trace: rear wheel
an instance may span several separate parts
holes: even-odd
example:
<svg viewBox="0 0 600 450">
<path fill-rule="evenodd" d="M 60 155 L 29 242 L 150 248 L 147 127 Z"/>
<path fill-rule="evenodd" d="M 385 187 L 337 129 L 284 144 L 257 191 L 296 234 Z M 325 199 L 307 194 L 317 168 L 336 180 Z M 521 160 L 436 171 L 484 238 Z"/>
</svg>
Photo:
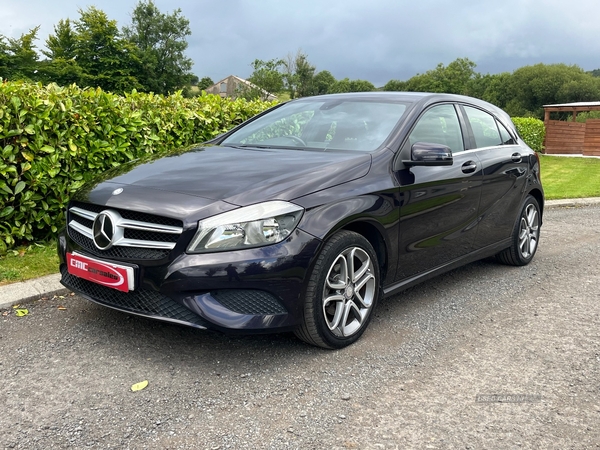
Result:
<svg viewBox="0 0 600 450">
<path fill-rule="evenodd" d="M 511 246 L 498 254 L 497 259 L 504 264 L 516 266 L 522 266 L 528 264 L 533 258 L 537 250 L 540 233 L 540 208 L 538 202 L 534 197 L 529 195 L 525 200 L 519 218 L 513 230 Z"/>
<path fill-rule="evenodd" d="M 362 335 L 369 322 L 380 292 L 380 281 L 379 268 L 376 254 L 369 241 L 359 234 L 349 231 L 340 231 L 329 239 L 318 257 L 309 280 L 305 297 L 303 322 L 295 332 L 296 336 L 310 344 L 331 349 L 344 347 L 353 343 Z"/>
</svg>

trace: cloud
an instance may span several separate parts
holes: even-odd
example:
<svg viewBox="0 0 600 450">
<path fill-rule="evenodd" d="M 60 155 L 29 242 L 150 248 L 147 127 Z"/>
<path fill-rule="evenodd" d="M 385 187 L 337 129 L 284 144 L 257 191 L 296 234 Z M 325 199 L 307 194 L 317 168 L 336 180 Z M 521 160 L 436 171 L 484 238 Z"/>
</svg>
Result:
<svg viewBox="0 0 600 450">
<path fill-rule="evenodd" d="M 405 79 L 434 68 L 439 63 L 447 64 L 459 57 L 466 57 L 476 62 L 478 71 L 493 73 L 512 71 L 521 66 L 540 62 L 578 64 L 588 71 L 600 67 L 596 55 L 600 54 L 600 28 L 596 25 L 600 13 L 600 3 L 596 0 L 560 1 L 506 0 L 502 2 L 487 0 L 464 0 L 457 2 L 442 0 L 373 0 L 369 2 L 353 0 L 299 0 L 292 2 L 277 0 L 232 0 L 226 3 L 189 0 L 170 1 L 156 0 L 157 7 L 163 12 L 171 12 L 175 8 L 181 8 L 183 15 L 190 20 L 192 34 L 189 38 L 188 56 L 194 60 L 194 71 L 199 77 L 210 76 L 215 81 L 231 74 L 247 77 L 251 71 L 250 63 L 255 59 L 283 58 L 301 48 L 318 70 L 329 70 L 336 78 L 367 79 L 379 87 L 391 79 Z M 1 34 L 15 37 L 40 24 L 40 47 L 59 19 L 78 17 L 78 8 L 87 8 L 65 0 L 33 0 L 27 1 L 5 0 L 9 5 L 0 11 Z M 129 23 L 136 0 L 96 0 L 94 5 L 123 26 Z"/>
</svg>

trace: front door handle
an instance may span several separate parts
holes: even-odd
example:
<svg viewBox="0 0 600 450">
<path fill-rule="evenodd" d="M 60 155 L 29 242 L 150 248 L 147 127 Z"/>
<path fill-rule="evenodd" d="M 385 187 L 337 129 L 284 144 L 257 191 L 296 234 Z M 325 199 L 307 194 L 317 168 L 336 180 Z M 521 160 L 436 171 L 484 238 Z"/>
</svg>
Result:
<svg viewBox="0 0 600 450">
<path fill-rule="evenodd" d="M 522 161 L 522 157 L 520 153 L 513 153 L 511 156 L 511 160 L 516 163 L 520 163 Z"/>
<path fill-rule="evenodd" d="M 468 161 L 464 163 L 461 168 L 463 173 L 472 173 L 477 169 L 477 165 L 476 162 L 472 161 Z"/>
</svg>

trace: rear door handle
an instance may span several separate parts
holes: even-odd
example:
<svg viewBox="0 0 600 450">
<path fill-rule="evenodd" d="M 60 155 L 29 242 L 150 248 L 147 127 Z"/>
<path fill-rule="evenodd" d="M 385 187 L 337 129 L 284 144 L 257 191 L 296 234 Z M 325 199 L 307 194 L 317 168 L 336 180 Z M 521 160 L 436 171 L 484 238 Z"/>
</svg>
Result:
<svg viewBox="0 0 600 450">
<path fill-rule="evenodd" d="M 461 168 L 463 173 L 472 173 L 477 169 L 477 165 L 476 162 L 472 161 L 468 161 L 464 163 Z"/>
<path fill-rule="evenodd" d="M 522 157 L 520 153 L 513 153 L 511 156 L 511 160 L 516 163 L 520 163 L 522 161 Z"/>
</svg>

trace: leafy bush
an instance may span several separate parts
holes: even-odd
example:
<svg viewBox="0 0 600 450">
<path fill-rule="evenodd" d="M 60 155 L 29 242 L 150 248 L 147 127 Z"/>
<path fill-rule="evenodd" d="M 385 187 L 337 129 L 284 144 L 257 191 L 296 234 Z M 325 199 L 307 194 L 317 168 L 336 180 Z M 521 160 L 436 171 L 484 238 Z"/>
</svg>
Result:
<svg viewBox="0 0 600 450">
<path fill-rule="evenodd" d="M 513 117 L 512 120 L 524 141 L 534 150 L 539 152 L 543 152 L 543 144 L 545 136 L 545 129 L 544 122 L 538 119 L 529 117 Z"/>
<path fill-rule="evenodd" d="M 21 82 L 4 82 L 0 81 L 0 241 L 10 247 L 21 241 L 45 240 L 64 224 L 64 211 L 70 195 L 96 174 L 147 154 L 166 152 L 208 140 L 275 104 L 270 102 L 223 99 L 217 96 L 207 94 L 187 100 L 180 93 L 164 96 L 134 92 L 121 96 L 105 92 L 100 89 L 81 89 L 76 86 L 62 87 Z"/>
</svg>

